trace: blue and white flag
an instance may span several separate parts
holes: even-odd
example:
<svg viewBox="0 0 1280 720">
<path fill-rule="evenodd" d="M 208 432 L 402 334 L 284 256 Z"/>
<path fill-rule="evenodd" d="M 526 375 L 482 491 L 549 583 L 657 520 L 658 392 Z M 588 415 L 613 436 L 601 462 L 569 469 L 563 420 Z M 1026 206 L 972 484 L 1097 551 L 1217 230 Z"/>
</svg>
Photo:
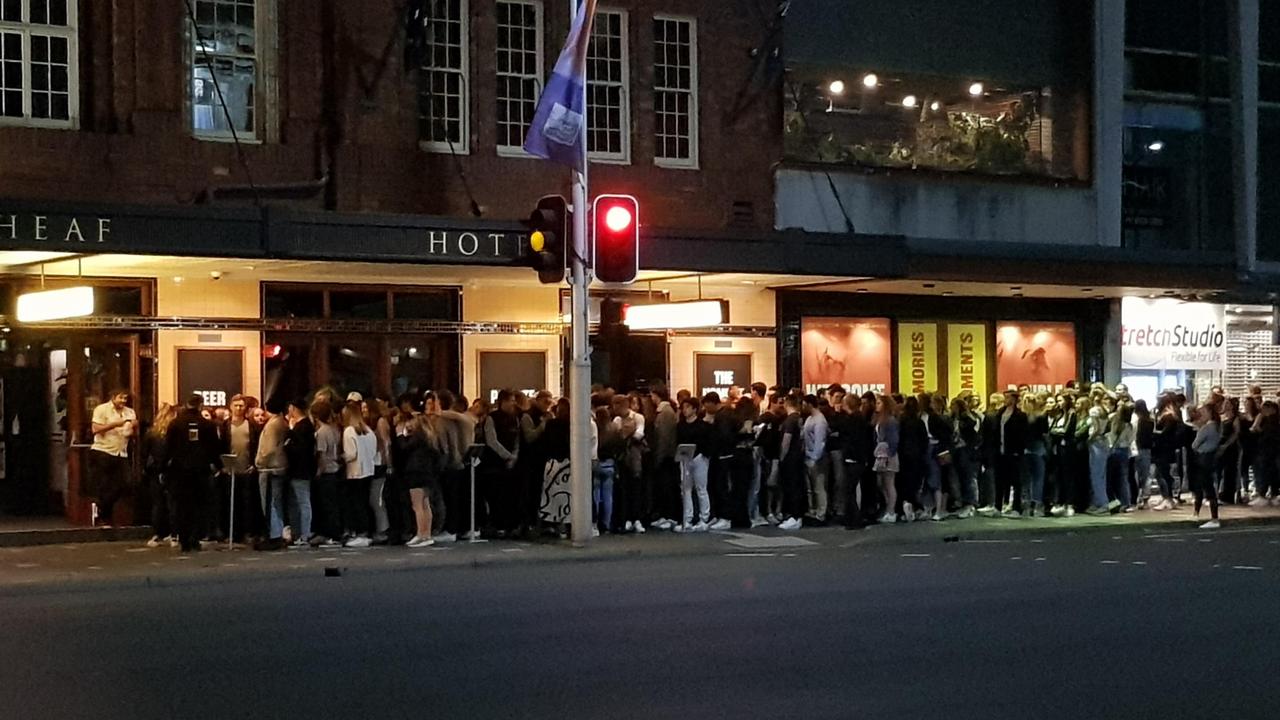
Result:
<svg viewBox="0 0 1280 720">
<path fill-rule="evenodd" d="M 598 0 L 583 0 L 575 17 L 564 47 L 540 99 L 523 148 L 532 155 L 569 166 L 581 172 L 585 169 L 586 157 L 583 128 L 586 121 L 584 88 L 586 84 L 586 61 L 592 28 Z"/>
</svg>

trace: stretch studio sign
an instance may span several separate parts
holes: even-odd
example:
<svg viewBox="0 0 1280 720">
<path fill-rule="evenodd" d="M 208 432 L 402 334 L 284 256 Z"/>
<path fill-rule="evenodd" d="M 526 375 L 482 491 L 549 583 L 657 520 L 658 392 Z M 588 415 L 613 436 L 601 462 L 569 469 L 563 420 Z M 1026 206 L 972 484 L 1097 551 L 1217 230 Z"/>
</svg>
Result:
<svg viewBox="0 0 1280 720">
<path fill-rule="evenodd" d="M 1122 367 L 1127 370 L 1224 370 L 1226 365 L 1226 315 L 1224 306 L 1206 303 L 1194 303 L 1171 299 L 1157 299 L 1125 298 L 1122 303 Z"/>
</svg>

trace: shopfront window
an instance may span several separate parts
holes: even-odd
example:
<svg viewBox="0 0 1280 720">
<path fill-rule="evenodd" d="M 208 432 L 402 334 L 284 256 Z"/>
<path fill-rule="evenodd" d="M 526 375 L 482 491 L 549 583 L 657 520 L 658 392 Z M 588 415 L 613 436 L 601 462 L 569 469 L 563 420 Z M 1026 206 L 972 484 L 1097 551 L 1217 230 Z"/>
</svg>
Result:
<svg viewBox="0 0 1280 720">
<path fill-rule="evenodd" d="M 388 294 L 384 291 L 365 292 L 361 291 L 331 291 L 330 296 L 330 317 L 342 319 L 350 318 L 369 319 L 386 319 L 388 315 Z"/>
<path fill-rule="evenodd" d="M 378 367 L 378 354 L 373 344 L 352 340 L 342 340 L 328 343 L 327 351 L 328 369 L 328 384 L 335 389 L 340 397 L 344 397 L 351 392 L 358 392 L 365 396 L 373 396 L 377 385 Z"/>
<path fill-rule="evenodd" d="M 258 0 L 194 0 L 194 31 L 190 32 L 191 52 L 190 104 L 192 129 L 198 137 L 219 138 L 237 136 L 241 139 L 255 139 L 258 119 L 258 79 L 260 68 Z"/>
</svg>

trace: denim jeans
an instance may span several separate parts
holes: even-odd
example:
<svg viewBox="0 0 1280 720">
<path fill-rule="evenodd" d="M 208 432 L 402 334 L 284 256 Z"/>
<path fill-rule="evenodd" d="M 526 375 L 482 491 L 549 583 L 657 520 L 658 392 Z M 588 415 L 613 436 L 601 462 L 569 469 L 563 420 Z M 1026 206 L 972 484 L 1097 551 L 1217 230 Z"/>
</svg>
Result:
<svg viewBox="0 0 1280 720">
<path fill-rule="evenodd" d="M 385 476 L 375 476 L 372 480 L 369 487 L 369 505 L 374 517 L 376 534 L 385 535 L 389 528 L 389 520 L 386 503 L 383 496 L 383 492 L 386 482 Z"/>
<path fill-rule="evenodd" d="M 290 524 L 294 531 L 294 539 L 309 539 L 312 533 L 312 526 L 313 516 L 311 500 L 311 481 L 307 479 L 291 479 L 290 484 L 294 500 L 290 507 Z"/>
<path fill-rule="evenodd" d="M 1097 443 L 1091 443 L 1088 450 L 1089 454 L 1089 468 L 1091 495 L 1091 505 L 1095 507 L 1104 507 L 1108 505 L 1107 490 L 1107 462 L 1109 450 L 1105 444 Z"/>
<path fill-rule="evenodd" d="M 1151 450 L 1147 450 L 1139 449 L 1134 462 L 1135 478 L 1137 486 L 1138 497 L 1133 499 L 1137 500 L 1145 495 L 1151 479 L 1152 455 Z"/>
<path fill-rule="evenodd" d="M 1045 455 L 1028 452 L 1023 457 L 1023 491 L 1025 510 L 1030 514 L 1032 505 L 1038 508 L 1043 505 L 1044 484 L 1045 476 Z"/>
<path fill-rule="evenodd" d="M 593 506 L 595 510 L 595 519 L 598 525 L 606 529 L 611 529 L 613 504 L 614 481 L 616 472 L 614 460 L 603 460 L 594 462 L 593 469 Z"/>
<path fill-rule="evenodd" d="M 261 471 L 259 475 L 259 490 L 264 510 L 268 518 L 268 537 L 272 540 L 282 538 L 283 532 L 285 511 L 284 500 L 284 490 L 287 479 L 282 475 Z"/>
<path fill-rule="evenodd" d="M 762 475 L 762 464 L 763 452 L 761 448 L 757 447 L 753 449 L 753 465 L 754 471 L 752 479 L 751 487 L 747 502 L 748 508 L 748 520 L 754 520 L 761 517 L 759 509 L 759 502 L 761 493 Z"/>
<path fill-rule="evenodd" d="M 1117 448 L 1110 451 L 1108 462 L 1108 477 L 1114 490 L 1115 498 L 1120 501 L 1122 507 L 1129 507 L 1132 503 L 1128 477 L 1128 466 L 1130 458 L 1130 449 L 1126 448 Z"/>
<path fill-rule="evenodd" d="M 683 506 L 683 524 L 687 527 L 692 523 L 694 515 L 693 504 L 693 496 L 696 489 L 699 506 L 699 520 L 703 523 L 710 522 L 710 504 L 708 490 L 708 470 L 709 464 L 707 458 L 701 455 L 697 455 L 681 465 L 681 482 Z"/>
</svg>

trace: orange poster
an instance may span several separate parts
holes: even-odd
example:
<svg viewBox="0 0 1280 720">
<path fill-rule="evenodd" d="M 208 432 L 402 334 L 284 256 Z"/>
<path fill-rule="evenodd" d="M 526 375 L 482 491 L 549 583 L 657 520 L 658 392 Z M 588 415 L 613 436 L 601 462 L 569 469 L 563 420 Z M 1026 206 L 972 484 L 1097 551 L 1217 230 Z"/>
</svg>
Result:
<svg viewBox="0 0 1280 720">
<path fill-rule="evenodd" d="M 1028 385 L 1034 391 L 1060 391 L 1067 382 L 1078 377 L 1078 365 L 1075 329 L 1072 323 L 1027 323 L 1001 323 L 997 325 L 996 338 L 997 387 L 1002 390 Z"/>
<path fill-rule="evenodd" d="M 807 393 L 834 383 L 843 384 L 850 393 L 860 394 L 865 392 L 884 393 L 892 382 L 891 326 L 888 318 L 803 318 L 801 326 L 802 382 Z"/>
</svg>

